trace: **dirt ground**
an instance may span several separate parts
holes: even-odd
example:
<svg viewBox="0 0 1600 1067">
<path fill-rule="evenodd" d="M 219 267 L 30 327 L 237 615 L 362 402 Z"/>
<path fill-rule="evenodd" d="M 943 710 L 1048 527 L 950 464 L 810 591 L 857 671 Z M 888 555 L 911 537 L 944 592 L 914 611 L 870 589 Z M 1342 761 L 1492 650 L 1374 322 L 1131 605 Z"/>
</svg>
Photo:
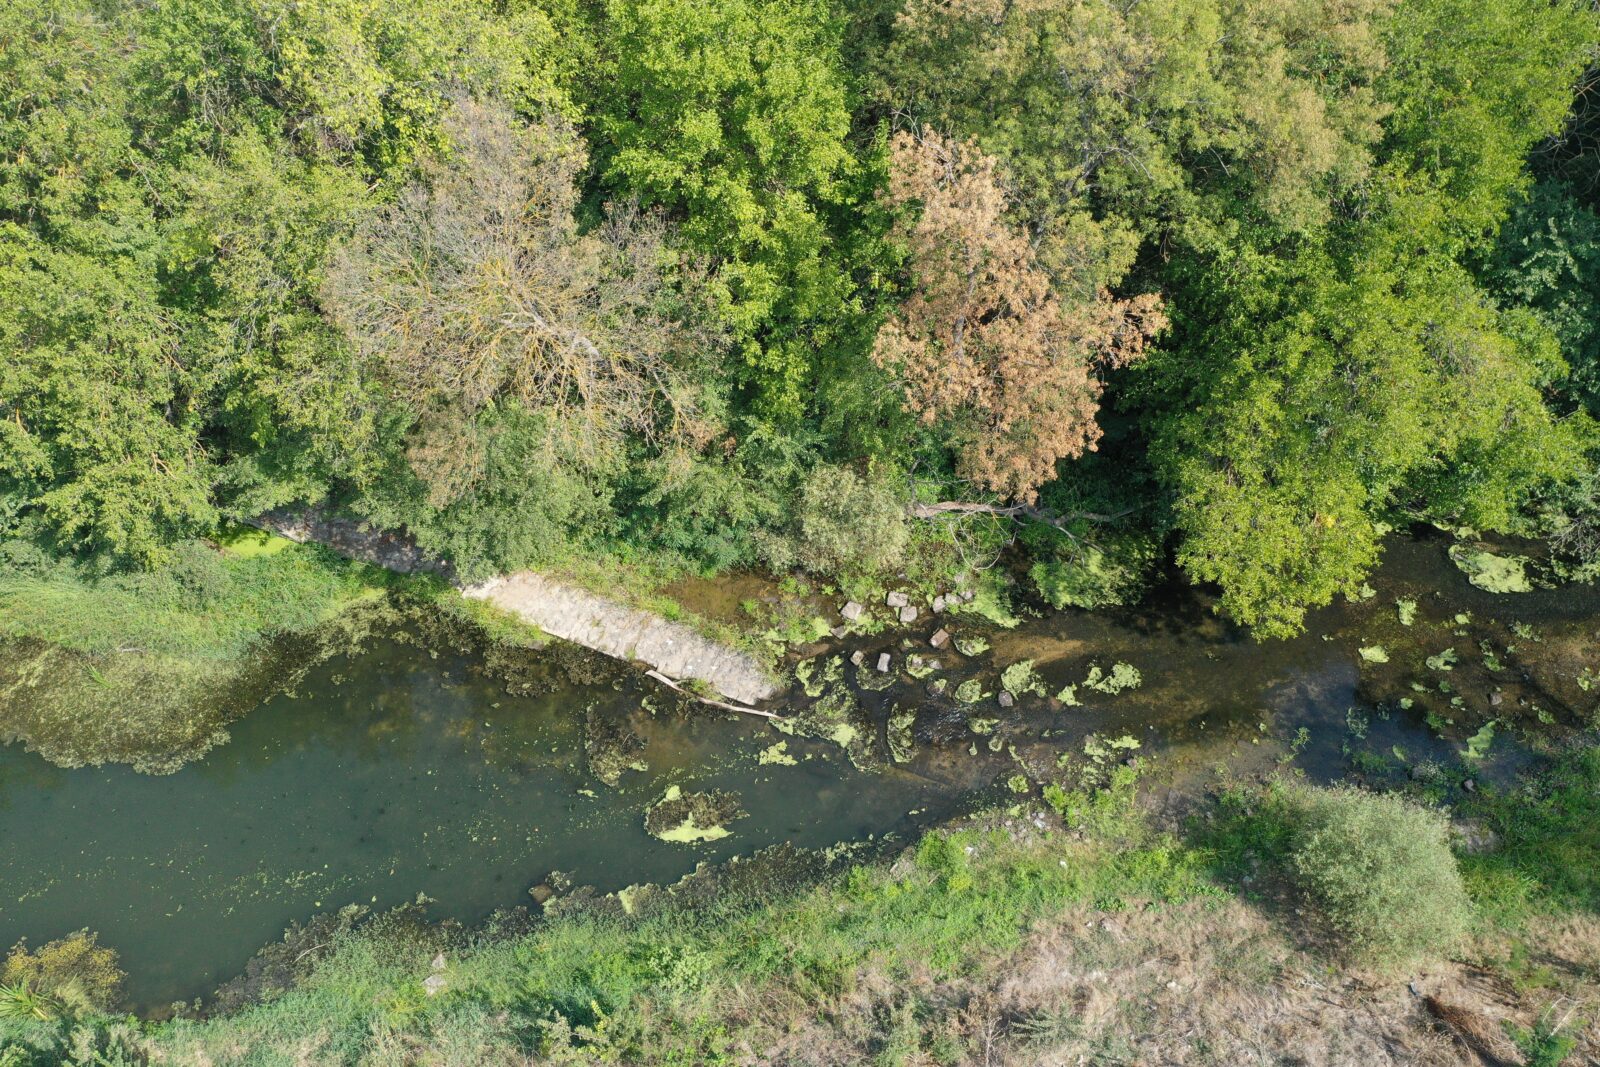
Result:
<svg viewBox="0 0 1600 1067">
<path fill-rule="evenodd" d="M 906 1064 L 1043 1065 L 1305 1065 L 1309 1067 L 1520 1065 L 1529 1062 L 1508 1036 L 1507 1024 L 1531 1028 L 1543 1015 L 1579 1042 L 1566 1065 L 1600 1064 L 1600 922 L 1586 919 L 1528 933 L 1546 951 L 1511 968 L 1491 965 L 1505 946 L 1477 945 L 1474 963 L 1447 963 L 1409 975 L 1348 977 L 1295 943 L 1294 936 L 1246 902 L 1219 900 L 1114 913 L 1079 910 L 1036 932 L 1017 953 L 981 962 L 977 972 L 960 982 L 891 982 L 866 976 L 854 997 L 824 1012 L 766 997 L 742 1009 L 786 1032 L 758 1055 L 763 1061 L 797 1065 L 897 1062 Z M 921 1031 L 915 1044 L 949 1050 L 936 1059 L 922 1052 L 890 1057 L 896 1029 Z M 807 1019 L 793 1029 L 783 1019 Z"/>
</svg>

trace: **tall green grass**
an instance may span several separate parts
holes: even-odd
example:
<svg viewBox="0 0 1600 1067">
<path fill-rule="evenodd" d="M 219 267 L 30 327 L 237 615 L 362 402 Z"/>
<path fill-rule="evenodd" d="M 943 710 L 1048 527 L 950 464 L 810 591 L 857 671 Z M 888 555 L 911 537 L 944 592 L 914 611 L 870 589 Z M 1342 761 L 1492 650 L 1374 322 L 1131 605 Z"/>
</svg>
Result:
<svg viewBox="0 0 1600 1067">
<path fill-rule="evenodd" d="M 131 762 L 147 770 L 172 770 L 221 739 L 220 725 L 262 695 L 278 667 L 253 654 L 270 636 L 314 632 L 360 604 L 373 602 L 402 579 L 373 567 L 344 560 L 321 548 L 299 545 L 252 530 L 236 529 L 218 543 L 192 542 L 177 547 L 166 565 L 154 571 L 104 572 L 89 563 L 52 558 L 21 542 L 0 542 L 0 740 L 25 742 L 52 761 L 69 766 L 110 761 Z"/>
<path fill-rule="evenodd" d="M 63 560 L 39 561 L 31 566 L 0 566 L 0 637 L 29 638 L 71 650 L 105 656 L 136 650 L 151 654 L 210 660 L 235 659 L 266 633 L 305 631 L 335 616 L 355 602 L 375 597 L 391 585 L 391 576 L 377 568 L 345 560 L 317 546 L 300 545 L 252 530 L 239 530 L 216 547 L 196 541 L 179 547 L 168 565 L 156 571 L 98 574 L 92 567 Z"/>
<path fill-rule="evenodd" d="M 1018 948 L 1035 924 L 1080 903 L 1115 908 L 1141 902 L 1175 902 L 1215 893 L 1196 854 L 1160 836 L 1121 849 L 1077 841 L 1060 832 L 1013 832 L 992 826 L 931 834 L 897 863 L 862 865 L 820 886 L 767 898 L 727 896 L 653 909 L 638 919 L 600 911 L 563 915 L 520 936 L 484 939 L 454 952 L 441 972 L 429 964 L 440 945 L 425 934 L 381 927 L 348 933 L 303 984 L 281 996 L 226 1019 L 174 1022 L 158 1030 L 153 1041 L 163 1057 L 176 1062 L 281 1063 L 297 1049 L 321 1063 L 351 1063 L 399 1047 L 445 1063 L 456 1044 L 470 1038 L 489 1060 L 537 1052 L 574 1062 L 711 1064 L 738 1060 L 734 1051 L 780 1020 L 747 1016 L 733 1007 L 750 996 L 822 1014 L 867 986 L 957 977 Z M 444 978 L 444 991 L 429 996 L 421 983 L 435 972 Z"/>
</svg>

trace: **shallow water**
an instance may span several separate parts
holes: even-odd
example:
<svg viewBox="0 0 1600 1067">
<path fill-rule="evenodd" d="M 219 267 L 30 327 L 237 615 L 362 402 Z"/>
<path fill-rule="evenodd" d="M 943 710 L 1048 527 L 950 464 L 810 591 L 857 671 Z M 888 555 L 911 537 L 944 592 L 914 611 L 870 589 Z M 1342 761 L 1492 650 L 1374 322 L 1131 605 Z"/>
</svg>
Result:
<svg viewBox="0 0 1600 1067">
<path fill-rule="evenodd" d="M 232 741 L 174 775 L 153 777 L 120 766 L 63 771 L 14 746 L 0 751 L 0 943 L 27 937 L 33 945 L 86 926 L 121 954 L 133 999 L 144 1009 L 201 996 L 241 970 L 251 953 L 295 921 L 351 902 L 386 908 L 425 895 L 436 902 L 429 914 L 476 922 L 498 907 L 530 903 L 527 890 L 555 870 L 608 891 L 635 882 L 676 880 L 699 863 L 781 841 L 816 847 L 909 828 L 908 811 L 953 795 L 907 773 L 865 775 L 839 759 L 833 747 L 790 739 L 797 765 L 758 765 L 755 755 L 773 741 L 754 723 L 641 712 L 642 688 L 567 685 L 551 695 L 515 698 L 473 669 L 474 661 L 384 640 L 353 659 L 336 660 L 312 671 L 294 696 L 275 699 L 232 727 Z M 733 836 L 703 847 L 667 844 L 643 831 L 644 810 L 668 784 L 739 791 L 747 817 L 732 823 Z M 587 774 L 583 738 L 586 706 L 625 722 L 644 739 L 648 772 L 627 772 L 614 790 Z"/>
<path fill-rule="evenodd" d="M 846 669 L 861 737 L 855 767 L 835 743 L 785 735 L 754 718 L 676 711 L 663 693 L 622 667 L 599 672 L 602 682 L 575 681 L 550 664 L 544 695 L 513 696 L 472 657 L 386 640 L 311 670 L 293 695 L 276 698 L 231 727 L 232 741 L 173 775 L 155 778 L 120 767 L 63 771 L 13 746 L 0 751 L 0 947 L 25 936 L 33 945 L 87 926 L 121 954 L 135 1006 L 147 1010 L 208 994 L 289 924 L 352 902 L 386 908 L 427 895 L 433 916 L 477 922 L 497 908 L 529 903 L 528 889 L 556 870 L 603 890 L 676 879 L 697 865 L 784 841 L 816 847 L 913 830 L 952 811 L 969 790 L 1081 750 L 1087 734 L 1134 737 L 1157 761 L 1151 789 L 1176 798 L 1213 783 L 1220 765 L 1236 776 L 1269 771 L 1286 758 L 1315 778 L 1403 776 L 1425 761 L 1461 766 L 1464 738 L 1494 717 L 1498 740 L 1468 771 L 1486 780 L 1513 775 L 1544 734 L 1577 725 L 1600 706 L 1600 689 L 1578 684 L 1584 669 L 1600 673 L 1600 592 L 1590 586 L 1499 597 L 1472 588 L 1446 559 L 1441 541 L 1392 541 L 1370 598 L 1319 611 L 1298 640 L 1259 645 L 1213 616 L 1203 595 L 1174 585 L 1127 612 L 1048 614 L 1005 632 L 970 619 L 940 620 L 959 634 L 983 633 L 994 648 L 970 659 L 943 652 L 946 693 L 903 675 L 886 691 L 861 691 Z M 669 786 L 736 791 L 746 812 L 726 839 L 698 847 L 662 842 L 644 832 L 644 809 Z M 1050 694 L 1120 660 L 1136 666 L 1144 684 L 1113 696 L 1078 687 L 1081 707 L 1027 694 L 1012 709 L 951 699 L 957 681 L 975 677 L 994 693 L 1004 666 L 1032 658 Z M 608 787 L 590 772 L 585 753 L 586 721 L 637 734 L 647 766 Z M 884 724 L 891 708 L 915 708 L 915 753 L 901 765 L 889 760 Z M 861 647 L 905 660 L 940 622 L 868 638 Z M 759 763 L 758 753 L 782 740 L 796 765 Z M 1418 601 L 1417 622 L 1401 627 L 1394 605 L 1402 597 Z M 1459 659 L 1448 672 L 1424 663 L 1447 646 Z M 1364 661 L 1357 648 L 1384 646 L 1388 663 Z"/>
</svg>

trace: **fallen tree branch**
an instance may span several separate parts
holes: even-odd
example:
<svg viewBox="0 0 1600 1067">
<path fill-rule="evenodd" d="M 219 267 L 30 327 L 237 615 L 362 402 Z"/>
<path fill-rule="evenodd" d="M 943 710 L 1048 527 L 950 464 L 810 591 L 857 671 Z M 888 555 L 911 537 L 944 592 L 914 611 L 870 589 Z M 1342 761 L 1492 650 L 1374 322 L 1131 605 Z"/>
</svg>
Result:
<svg viewBox="0 0 1600 1067">
<path fill-rule="evenodd" d="M 783 717 L 775 713 L 725 702 L 703 696 L 688 689 L 662 673 L 654 669 L 647 669 L 645 674 L 683 695 L 689 696 L 705 704 L 724 710 L 776 720 Z"/>
<path fill-rule="evenodd" d="M 918 503 L 911 506 L 910 513 L 913 518 L 933 518 L 946 514 L 987 514 L 1005 517 L 1025 517 L 1068 532 L 1067 525 L 1079 519 L 1097 522 L 1110 522 L 1132 513 L 1137 508 L 1132 506 L 1111 514 L 1078 510 L 1061 516 L 1047 509 L 1025 504 L 999 505 L 957 501 L 946 501 L 930 504 Z"/>
</svg>

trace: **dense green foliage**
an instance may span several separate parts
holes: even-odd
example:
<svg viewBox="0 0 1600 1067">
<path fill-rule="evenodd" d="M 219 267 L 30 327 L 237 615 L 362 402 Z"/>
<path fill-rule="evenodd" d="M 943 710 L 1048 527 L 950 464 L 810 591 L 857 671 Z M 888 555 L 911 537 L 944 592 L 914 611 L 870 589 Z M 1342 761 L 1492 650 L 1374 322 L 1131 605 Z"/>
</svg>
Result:
<svg viewBox="0 0 1600 1067">
<path fill-rule="evenodd" d="M 848 575 L 903 566 L 936 578 L 992 520 L 945 511 L 929 533 L 902 530 L 912 499 L 1034 503 L 1069 519 L 1073 546 L 1032 535 L 1038 585 L 1053 603 L 1095 605 L 1129 596 L 1166 541 L 1191 577 L 1221 586 L 1221 609 L 1265 636 L 1295 632 L 1306 610 L 1359 587 L 1389 526 L 1414 519 L 1507 532 L 1549 532 L 1579 565 L 1600 556 L 1592 413 L 1600 400 L 1594 107 L 1577 91 L 1600 43 L 1600 15 L 1579 0 L 1174 1 L 1118 6 L 1087 0 L 840 5 L 836 0 L 461 0 L 364 4 L 346 0 L 50 0 L 0 11 L 0 538 L 110 569 L 157 568 L 225 521 L 275 506 L 325 503 L 414 534 L 469 575 L 584 558 L 628 558 L 709 572 L 755 563 Z"/>
<path fill-rule="evenodd" d="M 1391 965 L 1407 962 L 1420 954 L 1441 952 L 1457 944 L 1465 932 L 1469 916 L 1468 900 L 1448 842 L 1445 818 L 1395 797 L 1345 789 L 1301 792 L 1292 802 L 1294 823 L 1289 858 L 1294 881 L 1318 906 L 1325 920 L 1351 952 Z"/>
</svg>

